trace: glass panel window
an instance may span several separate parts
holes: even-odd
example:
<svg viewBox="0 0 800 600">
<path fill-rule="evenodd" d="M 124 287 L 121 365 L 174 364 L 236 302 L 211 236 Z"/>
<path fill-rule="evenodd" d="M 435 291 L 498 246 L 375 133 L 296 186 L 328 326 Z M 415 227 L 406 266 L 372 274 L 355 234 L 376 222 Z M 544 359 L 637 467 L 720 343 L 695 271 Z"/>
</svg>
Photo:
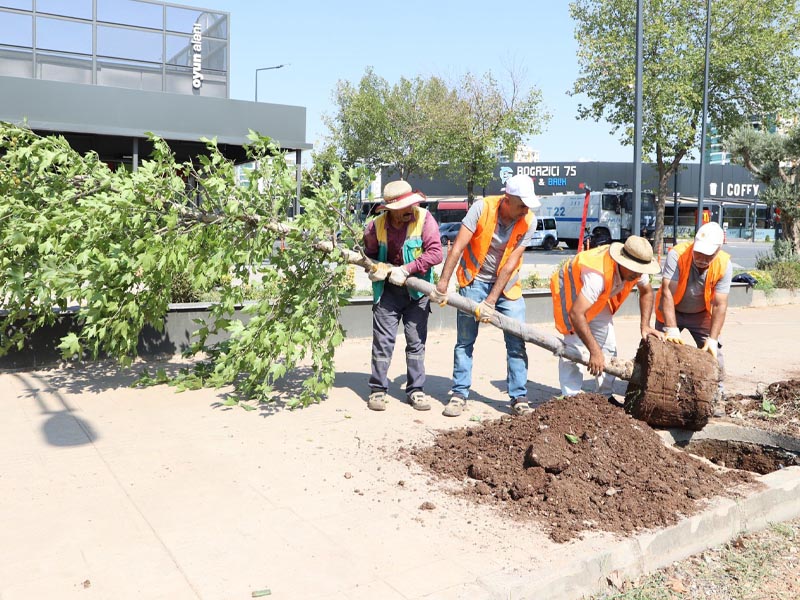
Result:
<svg viewBox="0 0 800 600">
<path fill-rule="evenodd" d="M 166 6 L 167 18 L 166 26 L 168 31 L 191 34 L 195 23 L 200 25 L 203 36 L 213 37 L 223 39 L 227 39 L 227 14 L 203 11 L 198 9 L 192 9 Z"/>
<path fill-rule="evenodd" d="M 73 83 L 92 84 L 92 62 L 91 57 L 79 55 L 71 55 L 63 53 L 50 53 L 42 52 L 37 54 L 37 78 L 54 81 L 60 81 Z"/>
<path fill-rule="evenodd" d="M 135 0 L 97 0 L 97 21 L 159 29 L 163 29 L 163 5 Z"/>
<path fill-rule="evenodd" d="M 163 37 L 161 33 L 152 32 L 116 27 L 103 26 L 97 25 L 97 55 L 102 56 L 153 62 L 161 62 L 163 55 L 162 49 Z"/>
<path fill-rule="evenodd" d="M 204 69 L 212 69 L 218 71 L 227 71 L 227 43 L 216 40 L 203 40 L 203 52 L 202 63 Z"/>
<path fill-rule="evenodd" d="M 0 46 L 0 73 L 7 76 L 31 78 L 33 75 L 33 53 L 31 48 L 24 49 Z"/>
<path fill-rule="evenodd" d="M 92 54 L 92 24 L 45 17 L 36 17 L 36 46 L 40 49 L 53 50 L 72 53 Z"/>
<path fill-rule="evenodd" d="M 162 91 L 162 82 L 163 78 L 160 66 L 141 62 L 117 60 L 98 60 L 97 67 L 97 85 L 155 91 Z"/>
<path fill-rule="evenodd" d="M 32 11 L 32 0 L 0 0 L 0 7 L 19 9 L 25 10 Z"/>
<path fill-rule="evenodd" d="M 46 13 L 55 15 L 66 16 L 90 20 L 92 19 L 92 0 L 70 0 L 66 2 L 62 0 L 37 0 L 36 5 L 37 13 Z"/>
<path fill-rule="evenodd" d="M 21 46 L 32 48 L 32 16 L 4 12 L 0 12 L 0 44 L 4 45 Z"/>
<path fill-rule="evenodd" d="M 167 34 L 166 45 L 166 60 L 167 64 L 185 66 L 191 66 L 193 50 L 190 36 L 180 36 L 172 34 Z"/>
</svg>

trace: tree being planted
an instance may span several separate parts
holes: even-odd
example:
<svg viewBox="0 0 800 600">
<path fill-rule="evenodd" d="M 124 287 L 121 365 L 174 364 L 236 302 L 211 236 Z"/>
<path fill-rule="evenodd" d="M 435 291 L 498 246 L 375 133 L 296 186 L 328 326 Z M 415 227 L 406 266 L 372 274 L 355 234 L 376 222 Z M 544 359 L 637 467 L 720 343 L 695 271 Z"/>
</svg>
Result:
<svg viewBox="0 0 800 600">
<path fill-rule="evenodd" d="M 234 165 L 218 152 L 214 141 L 207 141 L 208 154 L 200 157 L 198 163 L 177 163 L 164 141 L 154 137 L 154 154 L 135 172 L 109 169 L 96 154 L 79 155 L 60 137 L 40 137 L 23 127 L 0 125 L 0 295 L 4 312 L 0 332 L 0 353 L 24 345 L 27 334 L 58 319 L 58 312 L 77 305 L 78 332 L 66 336 L 60 345 L 64 358 L 108 354 L 129 365 L 135 355 L 139 333 L 146 323 L 161 329 L 176 282 L 187 277 L 197 289 L 214 289 L 218 296 L 190 352 L 209 352 L 212 360 L 182 380 L 186 386 L 235 384 L 240 398 L 269 400 L 273 383 L 307 357 L 311 363 L 310 373 L 290 405 L 317 402 L 333 383 L 333 352 L 344 336 L 337 319 L 339 305 L 344 302 L 345 261 L 334 243 L 322 251 L 313 242 L 340 240 L 354 248 L 361 229 L 353 223 L 351 200 L 343 193 L 339 175 L 316 186 L 300 200 L 304 212 L 290 223 L 285 216 L 297 193 L 294 173 L 274 144 L 252 133 L 247 155 L 256 162 L 247 186 L 238 185 Z M 250 281 L 255 274 L 260 279 L 265 299 L 245 306 L 248 322 L 232 319 L 236 305 L 245 300 L 239 281 Z M 212 348 L 205 345 L 209 334 L 226 330 L 229 340 Z M 359 181 L 351 187 L 364 187 L 363 174 L 353 169 L 346 177 Z"/>
</svg>

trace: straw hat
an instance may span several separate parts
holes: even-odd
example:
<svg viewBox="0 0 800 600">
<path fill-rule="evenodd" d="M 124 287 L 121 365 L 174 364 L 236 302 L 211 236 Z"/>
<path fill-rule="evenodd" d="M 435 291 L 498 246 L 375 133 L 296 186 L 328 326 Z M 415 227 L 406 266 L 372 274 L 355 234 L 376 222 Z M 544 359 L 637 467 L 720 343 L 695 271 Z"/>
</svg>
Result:
<svg viewBox="0 0 800 600">
<path fill-rule="evenodd" d="M 632 271 L 642 274 L 656 274 L 661 271 L 658 261 L 654 258 L 652 246 L 649 241 L 644 238 L 639 236 L 632 235 L 627 238 L 624 244 L 617 242 L 612 243 L 609 250 L 611 257 L 620 265 Z"/>
<path fill-rule="evenodd" d="M 388 182 L 383 190 L 383 198 L 384 204 L 379 207 L 378 210 L 398 210 L 422 202 L 425 198 L 424 194 L 418 191 L 413 191 L 409 183 L 403 180 Z"/>
</svg>

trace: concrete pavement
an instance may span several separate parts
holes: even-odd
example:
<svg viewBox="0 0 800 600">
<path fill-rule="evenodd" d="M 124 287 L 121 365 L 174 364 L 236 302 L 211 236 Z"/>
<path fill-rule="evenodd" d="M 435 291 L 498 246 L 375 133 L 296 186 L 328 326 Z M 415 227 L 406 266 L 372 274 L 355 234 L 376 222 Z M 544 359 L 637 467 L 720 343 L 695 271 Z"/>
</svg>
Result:
<svg viewBox="0 0 800 600">
<path fill-rule="evenodd" d="M 800 515 L 800 468 L 794 467 L 762 478 L 768 487 L 737 502 L 718 500 L 707 510 L 670 528 L 621 539 L 595 533 L 569 544 L 555 545 L 533 524 L 513 523 L 488 507 L 472 506 L 454 497 L 403 456 L 401 449 L 431 440 L 437 428 L 468 426 L 471 418 L 494 418 L 506 411 L 504 351 L 500 331 L 484 325 L 475 352 L 474 392 L 464 417 L 443 418 L 439 403 L 428 413 L 418 413 L 400 401 L 404 370 L 401 340 L 390 370 L 393 400 L 385 413 L 370 412 L 365 405 L 369 367 L 369 339 L 347 339 L 337 353 L 337 381 L 327 401 L 299 412 L 283 411 L 280 400 L 261 413 L 223 407 L 226 389 L 178 393 L 166 386 L 143 389 L 129 387 L 136 377 L 105 362 L 83 367 L 0 373 L 0 432 L 4 444 L 0 466 L 0 600 L 69 598 L 136 599 L 244 599 L 269 590 L 270 597 L 295 600 L 428 600 L 516 598 L 577 598 L 598 588 L 612 570 L 632 577 L 754 528 Z M 800 333 L 800 305 L 731 310 L 723 334 L 730 392 L 754 393 L 756 383 L 800 376 L 794 347 Z M 432 334 L 427 350 L 428 392 L 443 402 L 450 383 L 453 331 Z M 557 394 L 557 358 L 530 345 L 529 394 L 538 403 Z M 625 317 L 616 320 L 620 355 L 633 357 L 637 341 L 637 319 Z M 280 390 L 287 396 L 303 375 L 302 370 Z M 173 371 L 182 366 L 178 359 L 152 364 Z M 420 510 L 423 501 L 435 504 L 434 510 Z"/>
</svg>

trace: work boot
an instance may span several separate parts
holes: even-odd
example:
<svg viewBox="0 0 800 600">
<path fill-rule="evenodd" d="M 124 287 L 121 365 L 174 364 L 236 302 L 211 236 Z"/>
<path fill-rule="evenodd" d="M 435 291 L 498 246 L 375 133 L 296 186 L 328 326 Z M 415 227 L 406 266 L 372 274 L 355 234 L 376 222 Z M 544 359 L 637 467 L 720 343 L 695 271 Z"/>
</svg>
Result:
<svg viewBox="0 0 800 600">
<path fill-rule="evenodd" d="M 513 415 L 522 416 L 530 414 L 533 412 L 533 408 L 529 404 L 526 398 L 522 398 L 512 399 L 510 407 Z"/>
<path fill-rule="evenodd" d="M 429 397 L 421 390 L 417 390 L 410 393 L 407 398 L 409 403 L 415 410 L 424 411 L 430 410 L 431 406 Z"/>
<path fill-rule="evenodd" d="M 455 394 L 451 396 L 451 397 L 448 403 L 445 407 L 442 414 L 449 417 L 456 417 L 461 415 L 466 405 L 466 399 L 462 396 Z"/>
<path fill-rule="evenodd" d="M 381 390 L 377 390 L 370 393 L 367 405 L 370 410 L 377 411 L 386 411 L 386 393 Z"/>
</svg>

